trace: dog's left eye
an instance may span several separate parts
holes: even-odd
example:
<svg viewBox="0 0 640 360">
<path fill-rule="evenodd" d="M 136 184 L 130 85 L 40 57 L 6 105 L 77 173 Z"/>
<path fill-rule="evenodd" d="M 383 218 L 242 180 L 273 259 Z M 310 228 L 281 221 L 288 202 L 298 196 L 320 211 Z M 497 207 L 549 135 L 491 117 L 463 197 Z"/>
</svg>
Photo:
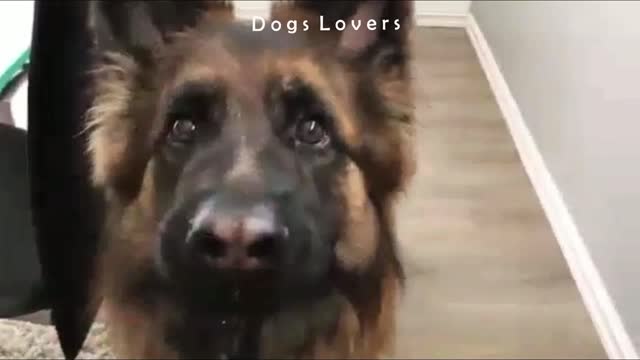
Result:
<svg viewBox="0 0 640 360">
<path fill-rule="evenodd" d="M 296 140 L 301 143 L 314 146 L 323 146 L 327 144 L 329 140 L 328 134 L 322 125 L 318 120 L 312 119 L 303 119 L 297 123 L 295 131 Z"/>
<path fill-rule="evenodd" d="M 180 119 L 173 122 L 173 123 L 170 135 L 171 140 L 178 142 L 188 142 L 192 140 L 197 128 L 195 124 L 192 120 L 186 119 Z"/>
</svg>

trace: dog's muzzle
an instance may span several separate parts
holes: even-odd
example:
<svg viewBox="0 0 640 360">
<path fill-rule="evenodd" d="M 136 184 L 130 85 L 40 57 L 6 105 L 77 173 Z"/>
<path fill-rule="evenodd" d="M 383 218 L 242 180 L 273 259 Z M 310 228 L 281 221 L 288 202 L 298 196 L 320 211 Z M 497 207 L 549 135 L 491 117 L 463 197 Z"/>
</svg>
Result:
<svg viewBox="0 0 640 360">
<path fill-rule="evenodd" d="M 222 189 L 193 196 L 191 201 L 183 203 L 168 213 L 158 237 L 156 263 L 165 284 L 175 290 L 174 294 L 195 298 L 202 302 L 212 297 L 219 301 L 234 302 L 233 293 L 239 292 L 244 301 L 264 301 L 269 296 L 279 303 L 317 297 L 319 292 L 326 292 L 329 285 L 328 274 L 332 258 L 331 227 L 322 225 L 321 218 L 308 211 L 309 207 L 295 200 L 293 196 L 265 196 Z"/>
</svg>

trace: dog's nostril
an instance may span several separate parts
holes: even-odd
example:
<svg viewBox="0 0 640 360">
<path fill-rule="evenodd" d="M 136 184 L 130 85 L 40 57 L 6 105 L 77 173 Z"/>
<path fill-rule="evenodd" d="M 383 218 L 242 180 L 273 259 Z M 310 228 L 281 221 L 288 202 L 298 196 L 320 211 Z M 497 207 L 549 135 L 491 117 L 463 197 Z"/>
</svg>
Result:
<svg viewBox="0 0 640 360">
<path fill-rule="evenodd" d="M 218 207 L 199 211 L 191 222 L 192 227 L 187 237 L 186 244 L 188 255 L 198 268 L 207 267 L 217 271 L 231 270 L 233 274 L 236 270 L 245 271 L 263 269 L 274 266 L 278 259 L 278 252 L 282 250 L 281 245 L 288 235 L 286 230 L 271 208 L 260 204 L 246 209 L 236 204 L 227 204 L 217 203 Z"/>
<path fill-rule="evenodd" d="M 277 239 L 275 234 L 266 234 L 259 237 L 252 243 L 248 246 L 247 251 L 247 255 L 250 257 L 259 258 L 263 258 L 267 257 L 272 256 L 275 251 Z"/>
<path fill-rule="evenodd" d="M 227 246 L 224 241 L 214 234 L 208 231 L 195 231 L 191 236 L 189 240 L 195 252 L 213 258 L 217 258 L 224 257 L 227 251 Z"/>
</svg>

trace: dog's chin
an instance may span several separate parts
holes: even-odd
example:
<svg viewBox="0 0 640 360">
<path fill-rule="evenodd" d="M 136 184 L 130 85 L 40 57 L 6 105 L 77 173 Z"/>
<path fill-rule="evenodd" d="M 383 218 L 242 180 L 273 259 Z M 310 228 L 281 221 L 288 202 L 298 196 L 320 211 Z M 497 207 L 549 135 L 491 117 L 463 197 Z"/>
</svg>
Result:
<svg viewBox="0 0 640 360">
<path fill-rule="evenodd" d="M 168 306 L 175 314 L 165 330 L 167 344 L 183 358 L 229 359 L 234 358 L 257 358 L 262 329 L 266 323 L 272 324 L 274 318 L 280 318 L 280 313 L 288 313 L 293 309 L 306 309 L 329 297 L 334 290 L 329 269 L 332 263 L 330 253 L 316 255 L 312 261 L 289 261 L 277 262 L 259 270 L 243 271 L 216 271 L 202 263 L 192 262 L 177 249 L 161 246 L 174 243 L 165 239 L 159 242 L 150 275 L 155 279 L 151 297 Z"/>
<path fill-rule="evenodd" d="M 315 335 L 330 334 L 336 326 L 341 303 L 333 304 L 336 299 L 332 295 L 310 301 L 294 308 L 286 309 L 271 313 L 253 312 L 223 312 L 193 308 L 183 309 L 184 313 L 177 321 L 167 324 L 165 339 L 166 344 L 182 358 L 237 359 L 260 358 L 265 350 L 274 351 L 268 347 L 276 348 L 279 355 L 294 355 L 304 348 Z"/>
<path fill-rule="evenodd" d="M 224 299 L 209 297 L 211 301 L 207 302 L 196 294 L 181 294 L 181 299 L 173 299 L 181 302 L 177 310 L 182 314 L 173 323 L 167 324 L 166 335 L 167 344 L 184 358 L 201 358 L 220 359 L 243 358 L 257 358 L 261 324 L 268 313 L 275 311 L 273 304 L 262 303 L 260 299 L 233 288 L 224 289 L 220 288 L 218 292 L 223 294 Z"/>
<path fill-rule="evenodd" d="M 215 276 L 207 283 L 199 279 L 192 279 L 187 283 L 171 278 L 165 280 L 163 297 L 179 315 L 166 328 L 166 343 L 184 358 L 232 359 L 237 358 L 258 358 L 261 341 L 266 324 L 273 326 L 273 321 L 288 313 L 293 309 L 301 309 L 303 316 L 308 315 L 303 309 L 314 308 L 316 303 L 325 302 L 332 294 L 325 282 L 316 282 L 314 286 L 293 288 L 284 280 L 279 278 L 272 272 L 240 273 Z M 277 332 L 282 334 L 286 329 Z"/>
<path fill-rule="evenodd" d="M 265 271 L 264 273 L 225 275 L 215 279 L 211 279 L 209 283 L 197 282 L 189 284 L 174 284 L 174 291 L 171 295 L 180 307 L 202 312 L 234 314 L 248 316 L 259 316 L 279 311 L 294 306 L 300 306 L 324 297 L 330 293 L 330 287 L 327 282 L 314 282 L 312 286 L 298 286 L 277 278 L 271 273 Z"/>
</svg>

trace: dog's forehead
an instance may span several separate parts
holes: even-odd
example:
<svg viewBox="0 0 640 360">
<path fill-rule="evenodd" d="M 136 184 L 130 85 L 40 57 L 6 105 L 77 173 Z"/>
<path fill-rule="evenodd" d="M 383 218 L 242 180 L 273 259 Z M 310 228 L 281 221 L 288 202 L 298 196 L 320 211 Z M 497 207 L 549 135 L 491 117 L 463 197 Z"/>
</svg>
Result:
<svg viewBox="0 0 640 360">
<path fill-rule="evenodd" d="M 305 32 L 298 29 L 295 31 L 289 31 L 284 27 L 277 31 L 270 26 L 267 19 L 266 24 L 261 27 L 247 21 L 236 21 L 223 28 L 219 35 L 224 41 L 226 47 L 234 52 L 243 53 L 257 53 L 267 51 L 289 51 L 307 48 L 312 44 L 307 37 Z"/>
<path fill-rule="evenodd" d="M 192 48 L 196 54 L 208 56 L 213 58 L 216 52 L 224 52 L 230 54 L 237 60 L 259 60 L 264 53 L 275 54 L 284 54 L 302 51 L 313 48 L 314 42 L 310 40 L 305 31 L 289 31 L 285 28 L 276 31 L 270 26 L 268 19 L 263 27 L 256 27 L 251 20 L 236 20 L 223 23 L 204 22 L 186 39 L 196 45 Z"/>
<path fill-rule="evenodd" d="M 275 31 L 267 26 L 261 31 L 256 30 L 251 22 L 235 21 L 223 25 L 217 24 L 205 25 L 181 38 L 173 51 L 174 66 L 178 69 L 172 82 L 174 87 L 180 87 L 186 83 L 198 82 L 224 83 L 226 88 L 258 100 L 262 98 L 265 87 L 276 78 L 285 78 L 292 72 L 300 73 L 294 64 L 305 60 L 314 59 L 315 45 L 304 33 L 294 33 L 286 31 Z"/>
</svg>

